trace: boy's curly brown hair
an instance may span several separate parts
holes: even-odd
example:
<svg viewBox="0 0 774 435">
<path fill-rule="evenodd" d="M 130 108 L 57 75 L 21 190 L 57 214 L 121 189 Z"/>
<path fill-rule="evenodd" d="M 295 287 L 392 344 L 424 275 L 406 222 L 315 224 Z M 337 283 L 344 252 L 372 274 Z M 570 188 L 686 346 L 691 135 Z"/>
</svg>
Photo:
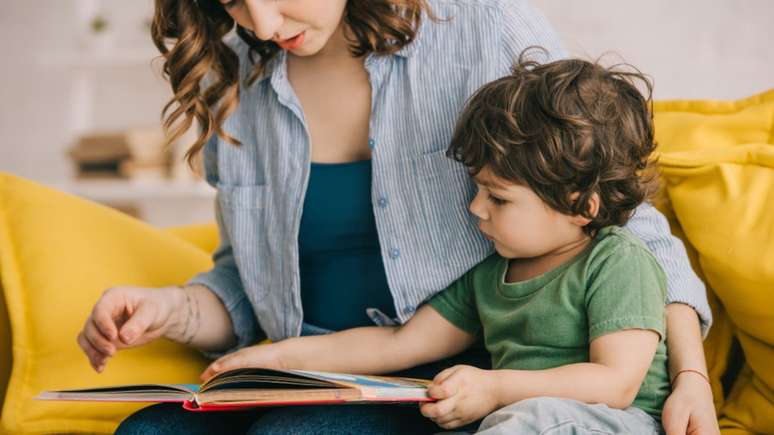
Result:
<svg viewBox="0 0 774 435">
<path fill-rule="evenodd" d="M 545 64 L 529 60 L 525 51 L 519 58 L 510 75 L 485 85 L 471 97 L 459 119 L 447 155 L 467 166 L 473 176 L 485 167 L 503 181 L 528 186 L 547 204 L 558 212 L 569 215 L 581 215 L 592 221 L 583 228 L 586 233 L 592 235 L 605 226 L 625 224 L 637 206 L 649 197 L 655 187 L 655 177 L 644 174 L 650 155 L 655 148 L 651 105 L 652 83 L 635 68 L 625 71 L 618 66 L 606 68 L 598 64 L 576 59 L 560 60 Z M 588 206 L 593 194 L 599 195 L 599 211 L 593 216 Z M 634 84 L 638 81 L 645 85 L 647 96 L 643 96 Z"/>
</svg>

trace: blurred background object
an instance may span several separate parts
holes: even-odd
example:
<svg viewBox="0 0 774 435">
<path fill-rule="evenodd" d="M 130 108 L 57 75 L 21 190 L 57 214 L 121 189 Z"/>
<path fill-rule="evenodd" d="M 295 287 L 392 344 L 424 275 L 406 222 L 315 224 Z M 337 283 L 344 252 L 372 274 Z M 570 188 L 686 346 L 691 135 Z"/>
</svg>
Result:
<svg viewBox="0 0 774 435">
<path fill-rule="evenodd" d="M 1 0 L 0 39 L 7 61 L 3 61 L 0 110 L 0 170 L 11 172 L 114 207 L 159 226 L 167 226 L 209 222 L 213 220 L 213 190 L 188 168 L 182 158 L 192 140 L 193 131 L 170 147 L 164 147 L 164 136 L 160 122 L 160 110 L 172 94 L 161 74 L 161 63 L 149 36 L 153 10 L 153 0 L 47 0 L 32 2 L 21 0 Z"/>
<path fill-rule="evenodd" d="M 182 158 L 186 148 L 193 141 L 190 135 L 169 149 L 161 148 L 160 110 L 170 97 L 169 85 L 161 78 L 159 61 L 151 62 L 158 54 L 149 37 L 153 0 L 0 0 L 0 39 L 5 59 L 0 70 L 0 169 L 114 206 L 161 227 L 213 221 L 213 190 L 187 168 Z M 592 59 L 606 53 L 604 63 L 630 62 L 654 78 L 656 99 L 738 99 L 774 87 L 774 0 L 698 0 L 637 2 L 610 0 L 580 1 L 532 0 L 559 32 L 571 54 Z"/>
</svg>

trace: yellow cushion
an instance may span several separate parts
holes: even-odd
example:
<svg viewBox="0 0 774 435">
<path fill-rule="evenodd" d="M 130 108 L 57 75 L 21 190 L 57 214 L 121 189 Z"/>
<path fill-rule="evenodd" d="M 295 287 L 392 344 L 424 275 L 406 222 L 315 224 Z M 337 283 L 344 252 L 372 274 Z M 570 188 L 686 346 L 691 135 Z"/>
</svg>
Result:
<svg viewBox="0 0 774 435">
<path fill-rule="evenodd" d="M 774 89 L 739 101 L 689 100 L 661 101 L 654 103 L 654 120 L 656 128 L 656 140 L 659 146 L 659 152 L 668 152 L 713 149 L 721 149 L 747 143 L 774 143 Z"/>
<path fill-rule="evenodd" d="M 51 402 L 33 401 L 32 397 L 43 390 L 147 382 L 196 382 L 207 361 L 196 352 L 171 342 L 162 340 L 148 346 L 118 353 L 101 375 L 92 371 L 76 343 L 76 336 L 101 292 L 111 286 L 126 284 L 154 287 L 182 283 L 195 274 L 211 267 L 209 254 L 169 233 L 155 229 L 108 208 L 52 190 L 11 175 L 0 173 L 0 277 L 10 319 L 13 348 L 13 367 L 2 414 L 2 427 L 10 433 L 78 432 L 111 433 L 123 418 L 146 404 Z"/>
<path fill-rule="evenodd" d="M 767 397 L 759 391 L 767 389 L 761 383 L 761 379 L 755 377 L 749 366 L 745 366 L 736 381 L 727 401 L 722 410 L 719 420 L 722 435 L 748 435 L 764 433 L 771 433 L 772 407 L 771 397 Z"/>
<path fill-rule="evenodd" d="M 656 128 L 659 147 L 659 162 L 665 181 L 670 204 L 689 244 L 696 249 L 704 276 L 728 316 L 728 321 L 721 316 L 718 334 L 723 337 L 712 344 L 727 352 L 728 337 L 733 332 L 741 342 L 750 370 L 748 377 L 740 377 L 734 387 L 734 391 L 720 409 L 721 426 L 730 433 L 744 428 L 749 431 L 774 432 L 774 372 L 770 371 L 774 363 L 774 250 L 774 125 L 774 90 L 739 102 L 676 102 L 656 104 Z M 716 348 L 707 348 L 708 360 L 715 359 L 720 362 L 717 367 L 725 370 L 723 356 L 715 354 Z"/>
</svg>

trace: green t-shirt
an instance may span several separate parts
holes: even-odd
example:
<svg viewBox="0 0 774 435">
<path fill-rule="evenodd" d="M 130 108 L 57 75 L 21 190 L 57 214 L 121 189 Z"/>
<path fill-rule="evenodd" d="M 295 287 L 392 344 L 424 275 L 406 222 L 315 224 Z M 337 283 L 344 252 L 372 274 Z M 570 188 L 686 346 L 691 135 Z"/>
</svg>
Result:
<svg viewBox="0 0 774 435">
<path fill-rule="evenodd" d="M 445 318 L 465 332 L 483 337 L 486 348 L 491 353 L 493 369 L 539 370 L 589 361 L 589 343 L 597 337 L 620 330 L 636 328 L 654 330 L 662 336 L 653 361 L 633 405 L 660 419 L 663 404 L 670 392 L 665 343 L 665 312 L 666 278 L 657 261 L 642 243 L 624 229 L 612 226 L 602 229 L 585 250 L 570 261 L 544 274 L 529 280 L 515 283 L 504 283 L 509 261 L 495 254 L 491 256 L 465 274 L 448 288 L 429 300 L 429 304 Z"/>
</svg>

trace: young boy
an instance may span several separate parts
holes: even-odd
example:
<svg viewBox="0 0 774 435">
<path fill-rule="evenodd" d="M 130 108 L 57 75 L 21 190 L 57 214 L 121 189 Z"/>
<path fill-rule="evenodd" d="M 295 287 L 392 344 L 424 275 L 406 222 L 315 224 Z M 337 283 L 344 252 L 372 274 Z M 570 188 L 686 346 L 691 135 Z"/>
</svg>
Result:
<svg viewBox="0 0 774 435">
<path fill-rule="evenodd" d="M 496 252 L 422 306 L 410 321 L 401 326 L 359 328 L 323 336 L 294 338 L 274 344 L 247 348 L 214 362 L 205 375 L 241 366 L 261 366 L 359 373 L 389 373 L 455 355 L 482 339 L 492 358 L 492 371 L 457 365 L 438 374 L 428 392 L 438 402 L 421 405 L 421 412 L 444 428 L 456 428 L 483 418 L 480 433 L 542 433 L 550 427 L 564 432 L 660 433 L 660 411 L 669 392 L 664 335 L 665 276 L 645 246 L 621 227 L 647 195 L 650 183 L 640 176 L 655 145 L 648 102 L 633 85 L 633 79 L 643 79 L 640 74 L 613 71 L 581 60 L 563 60 L 544 65 L 521 60 L 510 75 L 485 86 L 474 95 L 460 118 L 448 155 L 467 166 L 480 189 L 470 205 L 484 236 L 494 243 Z"/>
</svg>

